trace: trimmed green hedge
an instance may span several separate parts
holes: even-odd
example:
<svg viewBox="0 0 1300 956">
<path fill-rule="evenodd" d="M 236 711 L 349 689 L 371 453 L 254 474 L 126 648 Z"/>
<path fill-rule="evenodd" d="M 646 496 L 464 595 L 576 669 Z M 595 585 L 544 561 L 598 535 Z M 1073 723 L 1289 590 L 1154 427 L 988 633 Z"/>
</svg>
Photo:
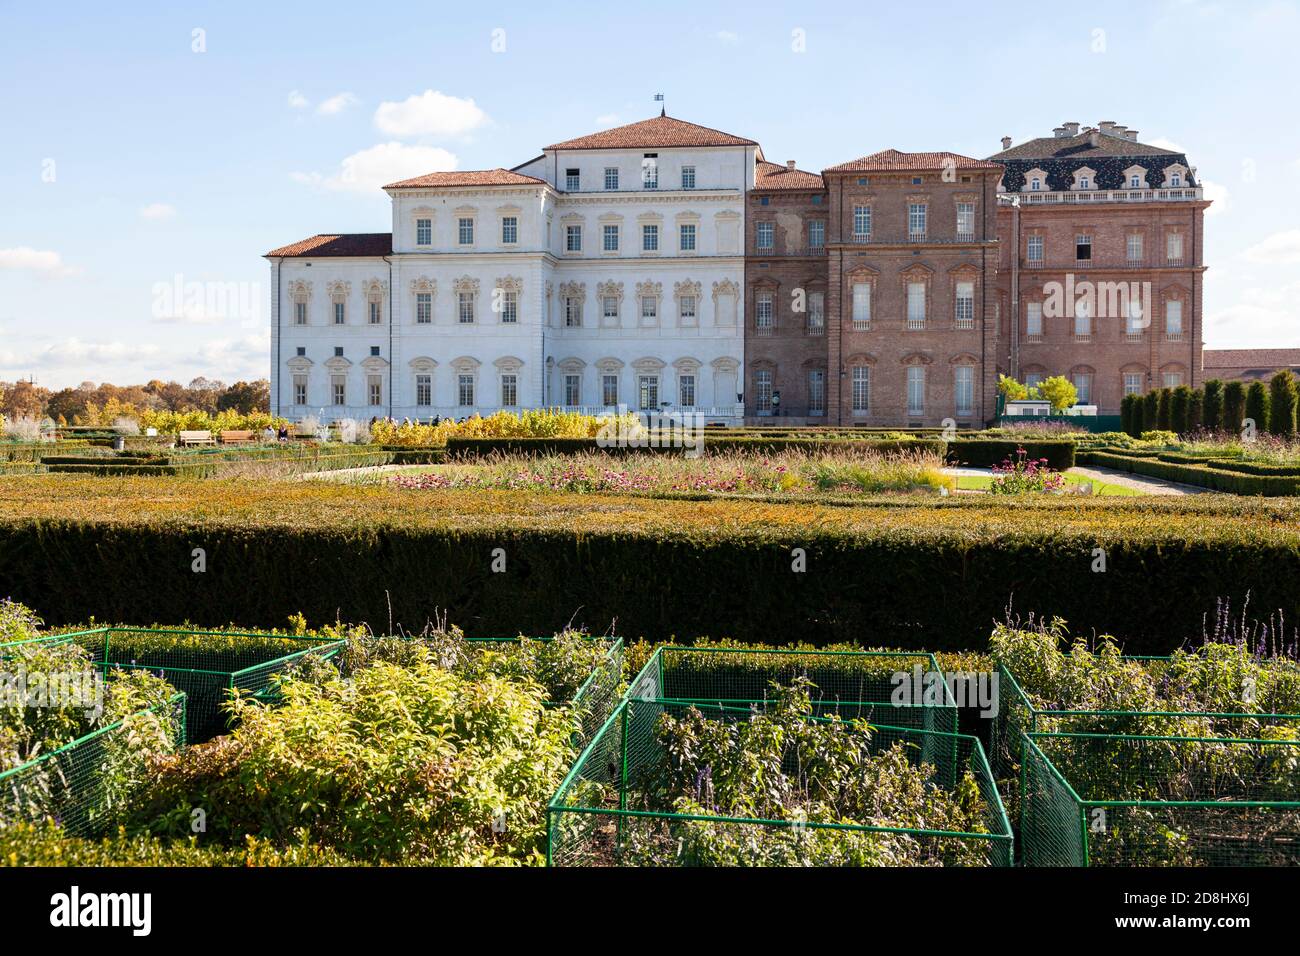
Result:
<svg viewBox="0 0 1300 956">
<path fill-rule="evenodd" d="M 210 478 L 233 474 L 259 465 L 276 474 L 289 475 L 337 469 L 370 467 L 388 464 L 394 460 L 393 453 L 384 450 L 360 446 L 355 449 L 332 451 L 316 455 L 256 455 L 245 457 L 175 458 L 157 458 L 134 455 L 125 455 L 112 458 L 78 458 L 64 457 L 47 459 L 42 463 L 48 472 L 104 476 L 177 476 Z"/>
<path fill-rule="evenodd" d="M 472 636 L 555 632 L 573 620 L 601 633 L 615 620 L 619 634 L 656 640 L 706 635 L 762 642 L 845 642 L 937 650 L 983 648 L 991 625 L 1008 611 L 1065 617 L 1079 630 L 1125 634 L 1131 653 L 1160 653 L 1199 636 L 1218 596 L 1300 618 L 1300 502 L 1205 497 L 1088 499 L 894 498 L 850 506 L 649 499 L 629 496 L 398 489 L 324 482 L 269 483 L 123 479 L 106 483 L 79 478 L 0 477 L 0 593 L 33 606 L 52 626 L 76 621 L 137 619 L 273 627 L 299 609 L 313 625 L 340 619 L 388 622 L 418 629 L 441 609 Z M 1091 571 L 1098 547 L 1107 551 L 1106 574 Z M 207 569 L 195 573 L 193 549 L 204 548 Z M 796 547 L 804 550 L 807 570 L 795 571 Z"/>
<path fill-rule="evenodd" d="M 832 439 L 743 436 L 715 436 L 706 432 L 703 437 L 703 449 L 706 454 L 725 452 L 773 452 L 787 450 L 829 451 L 846 449 L 876 451 L 882 454 L 896 454 L 902 451 L 943 454 L 947 443 L 937 439 L 878 440 L 868 438 Z M 686 450 L 680 447 L 631 446 L 627 447 L 602 447 L 596 438 L 575 437 L 535 438 L 468 438 L 450 437 L 447 442 L 447 457 L 461 459 L 476 458 L 495 453 L 525 455 L 556 455 L 603 452 L 615 455 L 643 453 L 684 454 Z"/>
<path fill-rule="evenodd" d="M 1074 466 L 1076 446 L 1072 440 L 1027 440 L 974 438 L 957 440 L 949 443 L 947 457 L 950 462 L 971 467 L 990 467 L 1001 464 L 1009 458 L 1015 461 L 1019 449 L 1024 449 L 1029 459 L 1047 459 L 1048 468 L 1064 471 Z"/>
<path fill-rule="evenodd" d="M 1300 477 L 1249 473 L 1239 470 L 1226 470 L 1233 462 L 1213 462 L 1208 464 L 1175 462 L 1094 451 L 1080 452 L 1080 463 L 1094 465 L 1239 495 L 1276 496 L 1294 496 L 1300 493 Z"/>
</svg>

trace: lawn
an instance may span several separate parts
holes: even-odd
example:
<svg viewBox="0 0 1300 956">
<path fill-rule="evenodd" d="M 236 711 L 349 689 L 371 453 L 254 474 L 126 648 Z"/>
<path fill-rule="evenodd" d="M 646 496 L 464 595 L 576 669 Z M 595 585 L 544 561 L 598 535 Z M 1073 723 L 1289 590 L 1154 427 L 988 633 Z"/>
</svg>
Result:
<svg viewBox="0 0 1300 956">
<path fill-rule="evenodd" d="M 1143 492 L 1121 485 L 1095 481 L 1068 470 L 1064 475 L 1067 483 L 1077 486 L 1092 484 L 1092 494 L 1099 496 L 1141 496 Z M 965 491 L 987 491 L 992 483 L 992 475 L 980 475 L 976 476 L 960 476 L 957 480 L 957 489 Z"/>
</svg>

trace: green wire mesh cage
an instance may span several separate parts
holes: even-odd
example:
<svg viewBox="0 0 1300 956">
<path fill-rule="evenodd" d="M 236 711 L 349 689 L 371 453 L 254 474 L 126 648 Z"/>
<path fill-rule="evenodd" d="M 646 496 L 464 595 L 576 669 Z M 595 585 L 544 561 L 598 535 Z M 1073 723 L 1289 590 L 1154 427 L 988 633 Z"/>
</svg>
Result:
<svg viewBox="0 0 1300 956">
<path fill-rule="evenodd" d="M 312 654 L 326 660 L 336 656 L 347 642 L 328 638 L 271 635 L 263 633 L 132 627 L 105 627 L 36 638 L 49 643 L 75 642 L 89 653 L 93 662 L 106 676 L 111 669 L 145 670 L 162 677 L 188 696 L 187 743 L 194 744 L 206 741 L 228 730 L 228 717 L 223 707 L 233 689 L 266 701 L 275 697 L 274 677 Z"/>
<path fill-rule="evenodd" d="M 186 729 L 186 694 L 177 692 L 167 702 L 118 720 L 0 774 L 0 828 L 17 823 L 52 819 L 61 824 L 68 835 L 85 837 L 103 835 L 122 821 L 132 799 L 147 777 L 146 751 L 168 750 L 182 748 Z"/>
<path fill-rule="evenodd" d="M 686 781 L 687 796 L 672 782 L 674 758 L 665 745 L 663 719 L 702 718 L 736 726 L 763 718 L 762 708 L 624 698 L 588 745 L 548 806 L 547 862 L 552 866 L 833 865 L 1012 865 L 1012 833 L 982 747 L 974 737 L 905 728 L 877 726 L 833 717 L 803 717 L 809 726 L 831 727 L 852 739 L 863 757 L 878 759 L 919 798 L 933 800 L 938 793 L 963 803 L 969 826 L 961 830 L 933 828 L 857 808 L 862 819 L 845 819 L 841 807 L 829 821 L 809 814 L 798 805 L 826 782 L 818 778 L 814 761 L 796 767 L 793 754 L 784 755 L 779 777 L 792 786 L 790 811 L 780 817 L 724 812 L 708 804 L 713 781 Z M 879 791 L 858 780 L 841 780 L 842 792 L 866 800 Z"/>
<path fill-rule="evenodd" d="M 1020 845 L 1025 866 L 1296 866 L 1300 860 L 1300 740 L 1176 737 L 1073 733 L 1032 733 L 1025 737 L 1021 772 Z"/>
<path fill-rule="evenodd" d="M 1032 681 L 999 663 L 997 668 L 999 708 L 991 729 L 991 752 L 998 779 L 1016 777 L 1021 759 L 1021 746 L 1027 734 L 1057 732 L 1154 736 L 1234 737 L 1248 739 L 1264 735 L 1265 728 L 1289 728 L 1289 733 L 1300 734 L 1300 714 L 1268 712 L 1267 701 L 1249 702 L 1243 692 L 1240 709 L 1231 712 L 1156 710 L 1090 710 L 1041 707 L 1034 703 Z M 1172 658 L 1123 656 L 1122 660 L 1139 664 L 1158 680 Z"/>
<path fill-rule="evenodd" d="M 922 652 L 854 651 L 825 651 L 794 649 L 761 649 L 704 645 L 693 647 L 665 646 L 658 648 L 629 686 L 626 697 L 743 707 L 764 706 L 773 697 L 773 685 L 788 686 L 797 678 L 807 679 L 816 687 L 812 701 L 815 714 L 956 734 L 959 709 L 934 655 Z"/>
</svg>

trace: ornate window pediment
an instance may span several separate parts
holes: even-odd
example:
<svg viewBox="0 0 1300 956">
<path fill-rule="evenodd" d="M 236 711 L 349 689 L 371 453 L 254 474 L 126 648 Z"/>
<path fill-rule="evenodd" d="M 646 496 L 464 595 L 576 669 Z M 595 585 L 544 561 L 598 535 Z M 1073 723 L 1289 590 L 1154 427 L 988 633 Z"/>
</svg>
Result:
<svg viewBox="0 0 1300 956">
<path fill-rule="evenodd" d="M 1073 180 L 1071 188 L 1074 190 L 1089 190 L 1097 188 L 1097 171 L 1088 166 L 1084 166 L 1074 171 L 1073 176 Z"/>
<path fill-rule="evenodd" d="M 702 286 L 700 282 L 691 280 L 682 280 L 674 284 L 674 296 L 679 299 L 683 296 L 694 296 L 698 299 L 701 294 Z"/>
<path fill-rule="evenodd" d="M 496 279 L 494 288 L 499 289 L 504 292 L 520 292 L 522 288 L 522 279 L 512 276 L 501 277 Z"/>
<path fill-rule="evenodd" d="M 430 357 L 424 356 L 420 356 L 410 360 L 408 364 L 411 369 L 417 372 L 424 373 L 430 372 L 434 370 L 438 364 L 436 360 Z"/>
<path fill-rule="evenodd" d="M 306 371 L 314 365 L 311 359 L 305 356 L 294 356 L 285 363 L 292 371 Z"/>
<path fill-rule="evenodd" d="M 636 294 L 638 298 L 651 297 L 660 297 L 662 293 L 662 282 L 651 280 L 636 283 Z"/>
<path fill-rule="evenodd" d="M 671 364 L 679 373 L 684 373 L 688 374 L 696 372 L 703 366 L 699 360 L 692 357 L 680 357 Z"/>
<path fill-rule="evenodd" d="M 585 283 L 574 281 L 567 281 L 561 283 L 559 291 L 562 298 L 577 298 L 580 302 L 585 301 L 586 292 Z"/>
<path fill-rule="evenodd" d="M 345 299 L 350 295 L 351 283 L 345 280 L 333 280 L 326 283 L 326 290 L 331 299 L 335 301 L 339 301 Z"/>
<path fill-rule="evenodd" d="M 1189 185 L 1188 174 L 1188 168 L 1179 163 L 1174 163 L 1164 167 L 1164 179 L 1162 185 L 1165 187 L 1185 187 Z M 1177 182 L 1173 181 L 1177 176 Z"/>
<path fill-rule="evenodd" d="M 605 357 L 597 360 L 594 364 L 596 368 L 603 372 L 607 372 L 611 373 L 616 372 L 624 368 L 625 364 L 622 360 L 615 357 Z"/>
<path fill-rule="evenodd" d="M 654 357 L 644 357 L 634 360 L 631 364 L 633 369 L 640 373 L 650 373 L 662 371 L 666 367 L 666 363 L 661 359 Z"/>
<path fill-rule="evenodd" d="M 477 294 L 480 290 L 480 283 L 479 279 L 467 275 L 463 275 L 453 281 L 453 288 L 456 293 L 468 293 Z"/>
<path fill-rule="evenodd" d="M 914 351 L 904 355 L 899 362 L 903 365 L 908 366 L 928 365 L 933 364 L 933 357 L 926 352 Z"/>
<path fill-rule="evenodd" d="M 421 275 L 411 280 L 410 285 L 411 291 L 415 293 L 423 293 L 436 294 L 436 280 L 425 275 Z"/>
<path fill-rule="evenodd" d="M 1029 192 L 1046 191 L 1049 189 L 1047 172 L 1040 168 L 1036 167 L 1025 172 L 1021 191 Z"/>
<path fill-rule="evenodd" d="M 979 357 L 969 352 L 962 352 L 952 356 L 948 362 L 953 365 L 975 365 L 979 363 Z"/>
<path fill-rule="evenodd" d="M 468 356 L 460 356 L 450 361 L 450 366 L 458 372 L 469 373 L 477 371 L 480 367 L 481 363 L 478 359 Z"/>
<path fill-rule="evenodd" d="M 850 367 L 855 366 L 874 366 L 877 362 L 876 356 L 871 353 L 865 352 L 860 352 L 849 355 L 845 360 L 845 364 Z"/>
<path fill-rule="evenodd" d="M 710 366 L 717 372 L 735 372 L 739 369 L 740 363 L 736 358 L 726 356 L 716 358 L 710 362 Z M 761 363 L 754 363 L 757 365 Z"/>
<path fill-rule="evenodd" d="M 597 288 L 597 294 L 602 300 L 607 297 L 616 297 L 621 303 L 624 293 L 624 282 L 611 280 L 598 283 Z"/>
<path fill-rule="evenodd" d="M 363 368 L 369 371 L 379 371 L 388 368 L 389 362 L 385 359 L 379 356 L 369 356 L 360 363 Z"/>
<path fill-rule="evenodd" d="M 581 372 L 586 366 L 586 362 L 580 358 L 571 356 L 560 360 L 556 365 L 562 372 L 573 373 Z"/>
<path fill-rule="evenodd" d="M 494 360 L 493 365 L 500 371 L 505 373 L 516 372 L 520 370 L 524 364 L 523 360 L 513 356 L 504 356 Z"/>
<path fill-rule="evenodd" d="M 1136 164 L 1124 170 L 1124 188 L 1129 189 L 1133 188 L 1144 189 L 1149 188 L 1147 182 L 1146 176 L 1148 171 L 1145 167 Z M 1136 181 L 1136 185 L 1134 185 L 1134 177 L 1137 177 Z"/>
<path fill-rule="evenodd" d="M 288 288 L 290 296 L 296 301 L 304 301 L 310 297 L 312 289 L 312 282 L 308 280 L 297 279 L 289 281 Z"/>
<path fill-rule="evenodd" d="M 715 301 L 721 296 L 726 295 L 735 296 L 739 296 L 739 288 L 736 283 L 729 279 L 725 279 L 720 281 L 715 281 L 712 285 L 712 295 Z"/>
<path fill-rule="evenodd" d="M 333 356 L 324 362 L 325 366 L 332 371 L 345 371 L 353 366 L 351 361 L 341 356 Z"/>
<path fill-rule="evenodd" d="M 362 290 L 363 294 L 368 300 L 375 301 L 380 301 L 387 295 L 388 287 L 387 281 L 377 278 L 371 278 L 366 280 L 362 284 Z"/>
</svg>

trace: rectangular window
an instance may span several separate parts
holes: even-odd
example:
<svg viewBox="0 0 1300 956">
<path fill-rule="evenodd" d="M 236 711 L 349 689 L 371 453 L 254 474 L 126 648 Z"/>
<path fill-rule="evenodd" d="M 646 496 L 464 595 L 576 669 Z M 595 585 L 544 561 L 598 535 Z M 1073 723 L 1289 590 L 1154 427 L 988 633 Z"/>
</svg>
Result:
<svg viewBox="0 0 1300 956">
<path fill-rule="evenodd" d="M 346 377 L 343 375 L 331 375 L 331 392 L 332 404 L 336 406 L 342 406 L 346 405 Z"/>
<path fill-rule="evenodd" d="M 573 168 L 566 169 L 566 191 L 573 192 L 578 191 L 580 187 L 580 173 L 579 169 Z"/>
<path fill-rule="evenodd" d="M 1026 372 L 1025 383 L 1026 387 L 1031 389 L 1036 388 L 1042 383 L 1044 376 L 1042 372 Z"/>
<path fill-rule="evenodd" d="M 566 406 L 572 407 L 581 405 L 581 376 L 578 374 L 566 374 L 564 378 L 564 402 Z"/>
<path fill-rule="evenodd" d="M 293 404 L 298 405 L 307 405 L 307 376 L 304 374 L 295 374 L 293 377 Z"/>
<path fill-rule="evenodd" d="M 908 208 L 908 228 L 910 241 L 925 239 L 927 230 L 927 205 L 923 203 L 909 203 Z"/>
<path fill-rule="evenodd" d="M 909 415 L 921 415 L 924 410 L 925 370 L 923 366 L 908 366 L 906 380 L 907 396 L 907 410 Z"/>
<path fill-rule="evenodd" d="M 974 305 L 975 301 L 974 282 L 962 281 L 956 284 L 955 315 L 956 327 L 960 329 L 969 329 L 974 327 Z"/>
<path fill-rule="evenodd" d="M 416 293 L 416 320 L 417 324 L 431 324 L 432 318 L 432 293 Z"/>
<path fill-rule="evenodd" d="M 501 375 L 501 403 L 503 407 L 513 407 L 518 405 L 518 390 L 517 375 L 513 373 L 507 373 Z"/>
<path fill-rule="evenodd" d="M 954 368 L 955 402 L 956 411 L 958 415 L 970 415 L 973 410 L 974 384 L 974 367 L 969 365 L 959 365 Z"/>
<path fill-rule="evenodd" d="M 1092 373 L 1080 372 L 1072 375 L 1072 381 L 1076 390 L 1077 404 L 1084 405 L 1091 404 L 1091 389 L 1093 376 Z"/>
<path fill-rule="evenodd" d="M 1086 301 L 1081 301 L 1076 305 L 1075 314 L 1074 334 L 1078 337 L 1087 337 L 1091 335 L 1091 316 L 1089 307 Z"/>
<path fill-rule="evenodd" d="M 1183 333 L 1182 312 L 1182 300 L 1171 300 L 1166 303 L 1166 333 L 1171 338 L 1181 338 Z"/>
<path fill-rule="evenodd" d="M 1090 234 L 1078 234 L 1076 237 L 1076 260 L 1080 262 L 1092 261 L 1092 238 Z"/>
<path fill-rule="evenodd" d="M 756 224 L 756 240 L 757 248 L 761 250 L 771 250 L 774 246 L 774 223 L 770 221 L 761 221 Z"/>
<path fill-rule="evenodd" d="M 378 375 L 371 375 L 367 377 L 367 386 L 368 404 L 371 406 L 378 406 L 383 404 L 382 399 L 382 376 Z"/>
<path fill-rule="evenodd" d="M 870 366 L 855 366 L 852 371 L 852 411 L 856 414 L 864 414 L 869 411 L 870 391 Z"/>
<path fill-rule="evenodd" d="M 580 252 L 582 248 L 582 229 L 581 225 L 571 224 L 566 226 L 566 252 Z"/>
<path fill-rule="evenodd" d="M 1143 389 L 1143 374 L 1139 372 L 1128 372 L 1123 374 L 1123 389 L 1124 395 L 1134 395 L 1141 394 Z"/>
<path fill-rule="evenodd" d="M 429 218 L 420 218 L 416 220 L 416 244 L 419 246 L 429 246 L 432 242 L 432 220 Z"/>
<path fill-rule="evenodd" d="M 697 301 L 695 295 L 682 295 L 679 299 L 679 324 L 683 326 L 693 326 L 697 324 Z"/>
<path fill-rule="evenodd" d="M 458 405 L 463 406 L 472 406 L 475 404 L 474 387 L 475 383 L 473 374 L 460 374 L 458 377 Z"/>
<path fill-rule="evenodd" d="M 517 217 L 512 216 L 502 217 L 502 244 L 516 244 L 518 236 L 518 221 Z"/>
<path fill-rule="evenodd" d="M 335 325 L 344 325 L 346 322 L 346 306 L 344 302 L 340 301 L 333 302 L 333 320 Z"/>
<path fill-rule="evenodd" d="M 1129 233 L 1126 239 L 1126 257 L 1129 262 L 1140 262 L 1143 258 L 1143 235 L 1140 233 Z"/>
<path fill-rule="evenodd" d="M 610 191 L 617 191 L 619 188 L 619 169 L 616 167 L 606 167 L 604 170 L 604 189 Z"/>
<path fill-rule="evenodd" d="M 1027 260 L 1032 263 L 1041 263 L 1043 260 L 1044 248 L 1043 236 L 1039 235 L 1030 235 L 1027 239 Z"/>
<path fill-rule="evenodd" d="M 826 383 L 826 371 L 819 369 L 809 370 L 808 381 L 808 415 L 813 416 L 825 415 Z"/>
<path fill-rule="evenodd" d="M 912 329 L 921 329 L 925 327 L 926 313 L 926 285 L 922 282 L 909 282 L 907 286 L 907 328 Z"/>
<path fill-rule="evenodd" d="M 758 292 L 756 298 L 755 321 L 755 328 L 771 330 L 773 324 L 774 297 L 772 292 Z"/>
<path fill-rule="evenodd" d="M 1168 372 L 1163 374 L 1162 378 L 1164 387 L 1172 389 L 1180 386 L 1183 384 L 1181 372 Z"/>
<path fill-rule="evenodd" d="M 1140 337 L 1146 324 L 1141 297 L 1135 296 L 1129 299 L 1126 317 L 1126 335 L 1130 337 Z"/>
<path fill-rule="evenodd" d="M 860 282 L 853 285 L 852 294 L 852 318 L 855 330 L 869 330 L 871 319 L 871 284 L 867 282 Z"/>
<path fill-rule="evenodd" d="M 295 301 L 294 306 L 295 325 L 307 326 L 307 303 L 303 301 Z"/>
<path fill-rule="evenodd" d="M 1041 302 L 1028 302 L 1026 306 L 1026 334 L 1030 339 L 1041 338 L 1043 334 L 1043 307 Z"/>
<path fill-rule="evenodd" d="M 643 238 L 643 251 L 657 251 L 659 247 L 659 227 L 655 224 L 643 224 L 642 228 Z"/>
<path fill-rule="evenodd" d="M 369 324 L 376 325 L 381 324 L 382 320 L 382 302 L 378 300 L 370 300 L 368 303 L 368 318 Z"/>
<path fill-rule="evenodd" d="M 649 153 L 644 155 L 642 163 L 642 180 L 644 189 L 657 189 L 658 183 L 657 153 Z"/>
<path fill-rule="evenodd" d="M 813 335 L 823 335 L 825 331 L 824 300 L 824 293 L 814 292 L 808 294 L 807 332 Z"/>
<path fill-rule="evenodd" d="M 975 228 L 975 203 L 959 202 L 957 206 L 957 236 L 959 240 L 973 240 Z"/>
<path fill-rule="evenodd" d="M 502 294 L 500 302 L 501 308 L 501 322 L 504 324 L 518 324 L 518 292 L 511 290 L 504 290 Z"/>
<path fill-rule="evenodd" d="M 695 224 L 680 224 L 680 250 L 684 252 L 696 250 L 696 228 Z"/>
<path fill-rule="evenodd" d="M 602 316 L 603 324 L 607 326 L 617 326 L 619 323 L 619 300 L 617 296 L 611 295 L 603 296 L 602 303 Z"/>
<path fill-rule="evenodd" d="M 870 238 L 872 226 L 872 207 L 867 205 L 859 205 L 854 207 L 853 216 L 853 232 L 855 241 L 865 241 Z"/>
<path fill-rule="evenodd" d="M 458 219 L 458 243 L 461 245 L 471 245 L 474 241 L 474 219 L 469 217 L 463 217 Z"/>
<path fill-rule="evenodd" d="M 657 375 L 641 375 L 638 380 L 640 409 L 645 410 L 657 410 L 659 406 L 658 390 L 659 380 Z"/>
<path fill-rule="evenodd" d="M 768 370 L 759 370 L 754 373 L 755 399 L 755 406 L 758 414 L 770 414 L 773 406 L 772 401 L 773 394 L 772 381 L 772 373 Z"/>
<path fill-rule="evenodd" d="M 458 320 L 460 324 L 472 324 L 475 320 L 475 297 L 473 292 L 460 292 L 458 295 Z"/>
<path fill-rule="evenodd" d="M 679 405 L 686 408 L 695 407 L 696 399 L 695 378 L 694 374 L 683 374 L 679 376 Z"/>
<path fill-rule="evenodd" d="M 641 322 L 642 326 L 653 326 L 657 324 L 657 313 L 658 299 L 654 296 L 643 296 L 641 299 Z"/>
<path fill-rule="evenodd" d="M 822 220 L 811 220 L 808 225 L 809 246 L 811 250 L 819 251 L 825 247 L 825 222 Z"/>
<path fill-rule="evenodd" d="M 417 406 L 432 406 L 432 376 L 429 374 L 418 374 L 416 377 L 416 402 Z"/>
<path fill-rule="evenodd" d="M 1167 256 L 1167 260 L 1171 262 L 1181 262 L 1183 258 L 1183 235 L 1179 232 L 1169 232 L 1166 238 Z"/>
<path fill-rule="evenodd" d="M 681 170 L 681 188 L 684 190 L 694 189 L 696 184 L 695 179 L 695 167 L 693 166 L 683 166 Z"/>
<path fill-rule="evenodd" d="M 576 296 L 564 296 L 564 306 L 565 328 L 579 328 L 582 324 L 582 317 L 581 300 Z"/>
<path fill-rule="evenodd" d="M 618 402 L 618 374 L 604 374 L 602 377 L 602 402 L 607 407 L 617 406 Z"/>
<path fill-rule="evenodd" d="M 619 226 L 607 224 L 603 226 L 603 250 L 609 252 L 615 252 L 619 250 Z"/>
</svg>

